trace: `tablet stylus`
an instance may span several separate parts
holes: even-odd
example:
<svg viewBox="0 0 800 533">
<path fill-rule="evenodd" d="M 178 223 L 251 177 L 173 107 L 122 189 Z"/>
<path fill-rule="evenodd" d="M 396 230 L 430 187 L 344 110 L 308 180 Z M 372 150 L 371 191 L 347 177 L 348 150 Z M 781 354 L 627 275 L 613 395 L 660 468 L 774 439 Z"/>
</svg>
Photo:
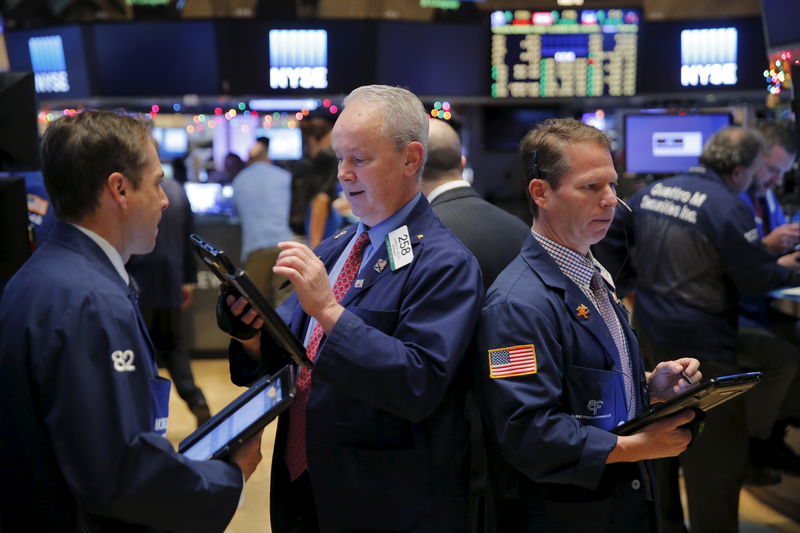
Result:
<svg viewBox="0 0 800 533">
<path fill-rule="evenodd" d="M 681 371 L 681 376 L 688 384 L 693 385 L 694 383 L 690 377 L 683 371 Z"/>
</svg>

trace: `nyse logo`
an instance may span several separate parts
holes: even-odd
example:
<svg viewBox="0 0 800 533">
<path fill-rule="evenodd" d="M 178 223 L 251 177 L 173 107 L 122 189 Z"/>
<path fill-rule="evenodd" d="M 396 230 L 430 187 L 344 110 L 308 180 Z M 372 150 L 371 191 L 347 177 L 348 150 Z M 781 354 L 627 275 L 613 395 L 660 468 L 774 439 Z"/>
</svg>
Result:
<svg viewBox="0 0 800 533">
<path fill-rule="evenodd" d="M 269 30 L 270 81 L 270 87 L 274 89 L 320 89 L 327 88 L 327 32 L 323 30 Z"/>
<path fill-rule="evenodd" d="M 28 44 L 35 80 L 35 89 L 37 93 L 45 93 L 66 92 L 70 90 L 63 44 L 61 35 L 36 37 L 29 39 Z"/>
<path fill-rule="evenodd" d="M 738 34 L 736 28 L 717 28 L 711 29 L 685 30 L 681 32 L 681 86 L 734 85 L 738 82 L 737 68 L 738 52 Z"/>
</svg>

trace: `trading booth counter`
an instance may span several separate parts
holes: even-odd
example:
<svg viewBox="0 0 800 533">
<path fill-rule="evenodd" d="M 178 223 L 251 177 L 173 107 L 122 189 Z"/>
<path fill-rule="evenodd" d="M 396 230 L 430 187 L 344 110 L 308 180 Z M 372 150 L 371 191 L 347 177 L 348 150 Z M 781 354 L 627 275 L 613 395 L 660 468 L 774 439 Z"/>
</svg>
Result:
<svg viewBox="0 0 800 533">
<path fill-rule="evenodd" d="M 219 283 L 217 279 L 198 257 L 198 267 L 197 282 L 193 296 L 193 302 L 185 316 L 184 324 L 188 350 L 193 357 L 226 357 L 230 338 L 217 327 L 215 311 L 217 297 L 219 293 Z M 196 215 L 195 220 L 195 231 L 207 241 L 222 249 L 237 265 L 241 267 L 241 227 L 235 219 L 220 215 Z"/>
</svg>

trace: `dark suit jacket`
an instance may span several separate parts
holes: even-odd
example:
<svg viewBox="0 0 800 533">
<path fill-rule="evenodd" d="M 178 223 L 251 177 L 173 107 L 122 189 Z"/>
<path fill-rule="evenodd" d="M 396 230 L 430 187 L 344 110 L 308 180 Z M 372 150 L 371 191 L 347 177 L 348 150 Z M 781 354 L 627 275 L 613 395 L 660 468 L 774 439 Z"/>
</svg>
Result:
<svg viewBox="0 0 800 533">
<path fill-rule="evenodd" d="M 518 218 L 484 200 L 472 187 L 462 187 L 445 191 L 431 202 L 432 210 L 441 220 L 467 247 L 476 256 L 483 275 L 484 287 L 487 290 L 496 277 L 519 253 L 523 243 L 530 232 L 530 228 Z"/>
<path fill-rule="evenodd" d="M 364 260 L 363 285 L 355 284 L 340 302 L 346 309 L 329 336 L 323 337 L 312 373 L 312 384 L 306 414 L 308 468 L 320 525 L 323 531 L 367 531 L 466 532 L 467 434 L 462 411 L 467 378 L 460 368 L 482 303 L 483 292 L 478 264 L 468 250 L 435 218 L 425 198 L 421 197 L 406 220 L 413 247 L 414 262 L 397 270 L 373 268 L 378 260 L 388 258 L 384 245 Z M 272 527 L 276 533 L 284 532 L 283 518 L 288 477 L 284 458 L 288 417 L 280 417 L 273 458 L 271 497 Z M 257 369 L 233 342 L 231 350 L 231 371 L 234 382 L 245 383 L 286 363 L 274 346 L 262 341 L 263 364 Z M 357 229 L 353 226 L 322 242 L 315 250 L 329 272 Z M 278 310 L 296 336 L 303 339 L 309 319 L 293 294 Z"/>
</svg>

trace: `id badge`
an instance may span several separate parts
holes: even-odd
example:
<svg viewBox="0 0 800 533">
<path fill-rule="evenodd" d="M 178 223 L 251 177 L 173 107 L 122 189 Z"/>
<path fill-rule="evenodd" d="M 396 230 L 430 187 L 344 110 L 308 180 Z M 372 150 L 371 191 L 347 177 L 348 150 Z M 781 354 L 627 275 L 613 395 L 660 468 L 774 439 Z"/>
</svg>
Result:
<svg viewBox="0 0 800 533">
<path fill-rule="evenodd" d="M 391 270 L 394 271 L 413 262 L 413 251 L 407 226 L 405 225 L 387 234 L 385 241 L 386 243 L 387 253 Z"/>
</svg>

